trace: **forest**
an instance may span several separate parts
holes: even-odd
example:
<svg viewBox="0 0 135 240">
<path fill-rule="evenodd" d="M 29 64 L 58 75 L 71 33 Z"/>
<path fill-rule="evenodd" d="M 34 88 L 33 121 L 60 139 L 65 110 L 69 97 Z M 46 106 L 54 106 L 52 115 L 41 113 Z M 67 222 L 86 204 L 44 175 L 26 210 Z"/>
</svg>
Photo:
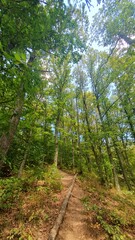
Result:
<svg viewBox="0 0 135 240">
<path fill-rule="evenodd" d="M 8 213 L 14 212 L 14 207 L 21 198 L 21 194 L 31 191 L 36 181 L 44 179 L 47 183 L 46 188 L 48 192 L 61 190 L 59 175 L 59 169 L 71 173 L 77 173 L 82 181 L 93 179 L 104 189 L 115 189 L 116 193 L 124 192 L 125 202 L 132 200 L 135 188 L 135 72 L 135 0 L 76 0 L 72 1 L 54 0 L 0 0 L 0 10 L 1 27 L 0 34 L 0 58 L 1 62 L 0 85 L 0 207 L 4 219 Z M 3 225 L 0 220 L 0 235 L 1 239 L 13 239 L 28 240 L 41 238 L 32 238 L 30 234 L 26 235 L 16 231 L 4 232 L 8 224 Z M 134 236 L 124 238 L 120 237 L 114 237 L 111 232 L 109 239 L 134 239 Z M 90 17 L 94 8 L 98 9 L 90 21 Z M 85 206 L 88 198 L 82 200 Z M 36 220 L 33 215 L 29 221 Z"/>
</svg>

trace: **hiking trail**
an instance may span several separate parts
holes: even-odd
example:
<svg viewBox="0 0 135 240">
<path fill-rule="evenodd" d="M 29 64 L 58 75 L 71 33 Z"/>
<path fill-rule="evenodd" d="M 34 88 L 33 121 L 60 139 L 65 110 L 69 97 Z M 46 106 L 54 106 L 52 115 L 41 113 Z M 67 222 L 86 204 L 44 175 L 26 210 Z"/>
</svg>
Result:
<svg viewBox="0 0 135 240">
<path fill-rule="evenodd" d="M 58 234 L 56 238 L 56 240 L 93 240 L 93 239 L 90 235 L 87 224 L 87 216 L 84 209 L 83 204 L 81 200 L 85 195 L 84 191 L 83 191 L 79 185 L 79 181 L 77 180 L 76 180 L 70 197 L 66 211 L 63 222 L 60 226 Z M 65 197 L 67 193 L 67 191 L 72 183 L 73 177 L 74 176 L 61 171 L 62 180 L 62 184 L 64 188 L 63 190 L 65 193 Z"/>
</svg>

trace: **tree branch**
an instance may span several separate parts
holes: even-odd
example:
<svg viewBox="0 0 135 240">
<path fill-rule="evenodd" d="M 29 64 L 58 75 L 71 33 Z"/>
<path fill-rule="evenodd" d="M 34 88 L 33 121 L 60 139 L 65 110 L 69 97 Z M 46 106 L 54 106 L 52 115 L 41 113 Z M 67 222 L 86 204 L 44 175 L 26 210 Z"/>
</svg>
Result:
<svg viewBox="0 0 135 240">
<path fill-rule="evenodd" d="M 128 45 L 132 45 L 135 44 L 135 39 L 132 39 L 126 35 L 122 33 L 118 33 L 118 36 L 124 40 Z"/>
<path fill-rule="evenodd" d="M 103 115 L 102 118 L 103 119 L 106 114 L 110 109 L 121 97 L 121 94 L 108 108 Z"/>
</svg>

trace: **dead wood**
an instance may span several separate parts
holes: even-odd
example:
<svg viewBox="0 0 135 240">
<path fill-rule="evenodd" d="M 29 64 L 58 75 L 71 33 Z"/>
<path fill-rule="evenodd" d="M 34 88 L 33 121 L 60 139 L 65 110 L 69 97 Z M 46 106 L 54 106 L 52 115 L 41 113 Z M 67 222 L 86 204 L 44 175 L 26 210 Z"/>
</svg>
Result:
<svg viewBox="0 0 135 240">
<path fill-rule="evenodd" d="M 62 204 L 60 212 L 53 227 L 50 232 L 48 239 L 49 240 L 55 240 L 58 233 L 58 231 L 62 222 L 63 221 L 67 206 L 68 202 L 72 192 L 76 178 L 77 174 L 76 174 L 73 179 L 72 182 L 71 186 L 70 186 L 67 194 Z"/>
</svg>

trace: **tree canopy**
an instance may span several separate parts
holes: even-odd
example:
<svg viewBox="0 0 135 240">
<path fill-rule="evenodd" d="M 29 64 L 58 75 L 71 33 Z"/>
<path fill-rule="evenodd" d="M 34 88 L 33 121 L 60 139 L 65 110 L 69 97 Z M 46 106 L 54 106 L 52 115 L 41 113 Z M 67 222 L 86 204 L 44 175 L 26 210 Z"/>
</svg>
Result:
<svg viewBox="0 0 135 240">
<path fill-rule="evenodd" d="M 0 177 L 15 173 L 21 178 L 23 169 L 27 166 L 32 168 L 46 163 L 50 164 L 54 162 L 58 166 L 75 169 L 80 172 L 95 172 L 103 185 L 114 185 L 118 190 L 123 182 L 129 190 L 133 189 L 135 176 L 134 171 L 135 167 L 134 156 L 135 150 L 134 146 L 135 138 L 135 98 L 134 65 L 135 59 L 134 50 L 135 42 L 134 38 L 135 30 L 134 26 L 135 20 L 134 16 L 135 10 L 134 2 L 130 0 L 117 1 L 113 0 L 97 1 L 100 6 L 90 27 L 88 16 L 91 9 L 91 1 L 77 1 L 65 3 L 61 0 L 51 0 L 43 1 L 33 0 L 29 1 L 11 0 L 1 0 L 0 7 L 1 29 L 0 33 L 1 39 L 0 46 L 1 60 L 0 103 L 0 119 L 1 123 L 0 136 Z M 108 47 L 108 51 L 99 51 L 91 47 L 93 41 Z"/>
</svg>

